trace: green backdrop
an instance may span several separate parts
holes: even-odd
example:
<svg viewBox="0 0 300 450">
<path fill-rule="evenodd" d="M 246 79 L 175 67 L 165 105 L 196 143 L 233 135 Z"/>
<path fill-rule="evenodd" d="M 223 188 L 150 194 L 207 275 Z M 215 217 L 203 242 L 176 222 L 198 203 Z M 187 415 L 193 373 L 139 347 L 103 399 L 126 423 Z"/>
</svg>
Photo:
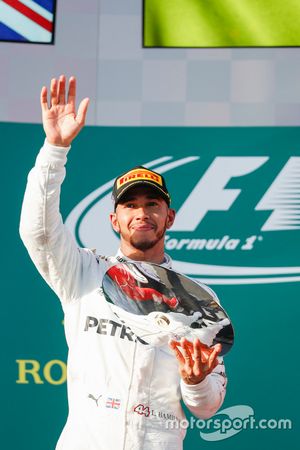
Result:
<svg viewBox="0 0 300 450">
<path fill-rule="evenodd" d="M 173 198 L 173 206 L 179 210 L 199 181 L 212 174 L 216 158 L 223 158 L 219 174 L 232 172 L 233 158 L 264 158 L 258 168 L 242 176 L 231 176 L 221 193 L 228 195 L 228 190 L 240 190 L 235 200 L 225 209 L 208 210 L 198 225 L 191 231 L 185 223 L 175 231 L 167 233 L 177 247 L 167 251 L 179 263 L 204 264 L 204 270 L 196 275 L 211 282 L 234 323 L 236 336 L 235 348 L 224 358 L 229 381 L 226 399 L 222 409 L 245 404 L 252 408 L 256 419 L 290 419 L 292 429 L 245 429 L 232 437 L 212 442 L 200 437 L 198 429 L 189 430 L 184 449 L 212 448 L 233 449 L 296 448 L 299 433 L 298 414 L 299 392 L 298 323 L 299 311 L 299 231 L 297 223 L 299 217 L 299 173 L 297 163 L 300 156 L 300 130 L 296 128 L 120 128 L 86 127 L 76 141 L 69 155 L 66 180 L 63 187 L 61 206 L 62 214 L 66 218 L 76 205 L 93 191 L 128 168 L 164 157 L 172 161 L 194 156 L 194 160 L 164 172 Z M 64 380 L 64 364 L 67 354 L 62 322 L 64 317 L 58 300 L 38 274 L 20 240 L 18 233 L 19 216 L 26 178 L 44 138 L 42 126 L 2 123 L 0 127 L 2 142 L 2 268 L 2 301 L 3 309 L 1 331 L 4 355 L 1 376 L 2 396 L 1 421 L 3 449 L 45 450 L 53 449 L 67 416 L 66 384 Z M 240 241 L 235 248 L 207 249 L 187 249 L 187 243 L 179 245 L 180 239 L 205 239 L 220 239 L 225 236 Z M 275 193 L 274 181 L 280 174 L 281 185 L 289 185 L 288 194 L 282 192 L 279 200 L 263 198 L 272 185 Z M 275 209 L 285 216 L 277 224 L 277 230 L 261 230 Z M 247 250 L 241 248 L 247 238 L 257 236 L 253 246 Z M 237 267 L 254 269 L 250 275 L 232 273 Z M 276 273 L 261 274 L 256 269 L 279 268 Z M 225 274 L 216 273 L 216 266 L 226 267 Z M 99 224 L 94 225 L 101 235 L 101 222 L 106 219 L 99 218 Z M 237 169 L 237 174 L 246 160 L 240 159 Z M 216 176 L 214 185 L 220 186 L 220 178 Z M 199 199 L 199 208 L 208 198 Z M 35 369 L 35 377 L 27 370 L 31 368 Z M 292 169 L 285 169 L 292 159 Z M 292 230 L 281 229 L 288 224 Z M 207 197 L 213 194 L 213 190 L 206 193 Z"/>
</svg>

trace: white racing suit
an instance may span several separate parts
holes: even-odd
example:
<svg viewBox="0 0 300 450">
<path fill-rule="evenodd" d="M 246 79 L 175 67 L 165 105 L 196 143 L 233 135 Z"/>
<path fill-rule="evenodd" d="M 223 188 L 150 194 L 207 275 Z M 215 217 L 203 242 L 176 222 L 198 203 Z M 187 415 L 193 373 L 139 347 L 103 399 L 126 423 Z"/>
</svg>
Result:
<svg viewBox="0 0 300 450">
<path fill-rule="evenodd" d="M 65 315 L 65 331 L 69 351 L 67 371 L 69 415 L 56 448 L 60 450 L 181 450 L 186 428 L 180 426 L 180 422 L 185 416 L 180 403 L 181 398 L 195 416 L 205 419 L 211 416 L 219 409 L 225 396 L 226 380 L 223 361 L 219 357 L 219 364 L 207 378 L 197 385 L 186 385 L 179 377 L 177 360 L 166 345 L 153 344 L 135 333 L 128 317 L 122 318 L 122 310 L 107 302 L 101 289 L 103 275 L 111 265 L 117 262 L 116 257 L 98 257 L 92 250 L 80 248 L 64 225 L 59 210 L 60 187 L 64 179 L 68 148 L 55 147 L 45 142 L 29 175 L 21 216 L 20 234 L 37 269 L 49 285 L 60 298 Z M 166 255 L 166 265 L 170 266 L 170 259 Z"/>
</svg>

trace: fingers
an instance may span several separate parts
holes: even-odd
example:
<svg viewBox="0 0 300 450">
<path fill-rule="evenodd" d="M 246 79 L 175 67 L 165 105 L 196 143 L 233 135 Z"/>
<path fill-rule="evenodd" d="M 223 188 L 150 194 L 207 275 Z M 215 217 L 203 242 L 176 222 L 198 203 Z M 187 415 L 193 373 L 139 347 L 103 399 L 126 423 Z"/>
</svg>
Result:
<svg viewBox="0 0 300 450">
<path fill-rule="evenodd" d="M 56 78 L 54 78 L 51 80 L 50 87 L 50 102 L 52 106 L 53 106 L 57 105 L 58 101 L 58 97 L 57 93 L 58 87 L 58 83 Z"/>
<path fill-rule="evenodd" d="M 65 89 L 66 79 L 64 75 L 62 75 L 59 77 L 58 86 L 58 98 L 59 104 L 65 104 Z"/>
<path fill-rule="evenodd" d="M 76 92 L 76 78 L 73 76 L 71 76 L 69 80 L 69 84 L 68 97 L 67 102 L 72 106 L 75 108 Z"/>
<path fill-rule="evenodd" d="M 193 356 L 191 352 L 191 348 L 187 339 L 183 338 L 181 338 L 180 342 L 181 346 L 181 350 L 185 361 L 188 366 L 191 367 L 192 367 L 194 363 Z"/>
<path fill-rule="evenodd" d="M 204 365 L 208 365 L 210 361 L 216 360 L 217 363 L 217 357 L 220 353 L 222 349 L 221 344 L 217 344 L 213 347 L 209 347 L 205 344 L 204 344 L 197 338 L 192 342 L 186 339 L 187 338 L 182 338 L 180 342 L 173 340 L 173 347 L 180 347 L 183 355 L 187 357 L 187 360 L 190 360 L 196 362 L 198 367 L 202 367 L 204 370 Z"/>
<path fill-rule="evenodd" d="M 60 104 L 64 105 L 65 103 L 65 93 L 66 79 L 64 75 L 61 75 L 58 80 L 54 77 L 51 81 L 50 89 L 51 95 L 51 105 L 55 105 Z"/>
<path fill-rule="evenodd" d="M 185 338 L 181 338 L 181 340 L 179 341 L 171 340 L 168 344 L 172 343 L 172 347 L 173 349 L 175 348 L 179 351 L 177 347 L 180 347 L 181 349 L 180 354 L 183 355 L 183 353 L 188 356 L 188 360 L 190 356 L 193 361 L 194 357 L 194 344 Z M 202 345 L 198 339 L 200 350 L 201 352 L 202 346 Z"/>
<path fill-rule="evenodd" d="M 193 343 L 184 338 L 179 341 L 173 340 L 169 341 L 169 347 L 173 350 L 180 365 L 180 373 L 185 382 L 189 384 L 195 384 L 201 382 L 206 376 L 212 372 L 215 367 L 219 364 L 218 358 L 217 358 L 220 353 L 222 348 L 221 344 L 217 344 L 213 347 L 209 347 L 201 342 L 197 337 Z"/>
<path fill-rule="evenodd" d="M 76 118 L 76 120 L 82 127 L 85 123 L 85 121 L 88 107 L 89 103 L 89 98 L 86 98 L 82 100 L 79 106 L 78 111 Z"/>
<path fill-rule="evenodd" d="M 215 345 L 213 350 L 209 357 L 208 362 L 208 370 L 211 371 L 218 365 L 218 360 L 217 358 L 220 353 L 222 348 L 221 344 L 216 344 L 218 345 Z"/>
<path fill-rule="evenodd" d="M 196 375 L 200 375 L 204 370 L 203 363 L 206 361 L 202 361 L 203 356 L 202 353 L 202 348 L 199 339 L 195 339 L 193 344 L 193 348 L 194 360 L 195 361 L 194 366 L 194 371 Z"/>
<path fill-rule="evenodd" d="M 46 111 L 48 111 L 47 94 L 47 88 L 44 86 L 43 86 L 41 91 L 40 98 L 41 107 L 43 112 Z"/>
<path fill-rule="evenodd" d="M 217 350 L 218 354 L 220 354 L 222 350 L 222 344 L 219 343 L 217 344 L 213 347 Z"/>
<path fill-rule="evenodd" d="M 50 88 L 50 102 L 52 106 L 55 105 L 60 104 L 64 105 L 66 102 L 66 79 L 65 75 L 60 75 L 59 79 L 53 78 L 51 79 Z M 69 80 L 69 84 L 68 97 L 67 102 L 75 109 L 76 91 L 76 78 L 72 76 Z"/>
<path fill-rule="evenodd" d="M 69 83 L 67 99 L 67 104 L 66 101 L 66 79 L 65 75 L 60 75 L 59 79 L 53 78 L 51 79 L 50 88 L 50 107 L 58 105 L 69 105 L 75 113 L 76 91 L 76 79 L 74 76 L 70 76 Z M 84 125 L 86 118 L 87 111 L 89 103 L 89 98 L 84 98 L 81 102 L 79 106 L 78 111 L 76 118 L 77 123 L 78 123 L 82 126 Z M 47 111 L 49 108 L 47 100 L 47 89 L 44 85 L 41 91 L 40 98 L 42 111 Z"/>
<path fill-rule="evenodd" d="M 170 340 L 169 342 L 169 346 L 173 351 L 177 359 L 181 366 L 185 364 L 185 360 L 181 352 L 178 348 L 178 342 L 173 340 Z"/>
<path fill-rule="evenodd" d="M 201 342 L 197 337 L 194 342 L 194 343 L 188 340 L 186 340 L 186 346 L 187 344 L 189 348 L 192 353 L 194 354 L 195 347 L 194 349 L 194 347 L 196 343 L 197 351 L 201 351 L 201 358 L 204 363 L 208 358 L 212 350 L 212 349 L 205 344 Z"/>
</svg>

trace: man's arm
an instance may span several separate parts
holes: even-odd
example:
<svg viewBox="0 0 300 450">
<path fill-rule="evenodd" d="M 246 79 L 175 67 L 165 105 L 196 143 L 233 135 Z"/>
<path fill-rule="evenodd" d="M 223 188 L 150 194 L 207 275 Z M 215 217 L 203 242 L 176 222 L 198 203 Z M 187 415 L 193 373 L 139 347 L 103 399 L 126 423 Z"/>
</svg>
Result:
<svg viewBox="0 0 300 450">
<path fill-rule="evenodd" d="M 218 357 L 219 363 L 216 367 L 203 381 L 198 384 L 192 385 L 188 385 L 181 379 L 181 390 L 182 398 L 185 404 L 191 412 L 193 414 L 197 417 L 203 419 L 207 419 L 213 416 L 219 409 L 222 405 L 225 397 L 227 381 L 224 365 L 223 358 Z"/>
<path fill-rule="evenodd" d="M 83 100 L 79 107 L 77 115 L 75 109 L 76 81 L 74 77 L 70 78 L 67 102 L 65 96 L 65 77 L 61 76 L 58 82 L 55 78 L 51 81 L 50 108 L 47 103 L 47 88 L 43 87 L 41 93 L 41 104 L 43 116 L 43 124 L 46 135 L 46 141 L 37 158 L 34 168 L 30 171 L 21 214 L 20 233 L 23 241 L 33 261 L 41 274 L 61 299 L 63 301 L 72 300 L 79 295 L 80 280 L 83 275 L 83 267 L 88 268 L 94 259 L 90 251 L 77 248 L 75 241 L 63 224 L 59 209 L 60 188 L 65 176 L 65 166 L 69 149 L 72 141 L 83 127 L 87 109 L 88 99 Z"/>
<path fill-rule="evenodd" d="M 206 419 L 214 415 L 222 404 L 225 396 L 227 380 L 224 367 L 223 359 L 218 356 L 221 350 L 221 345 L 218 344 L 210 348 L 200 342 L 199 339 L 195 339 L 193 343 L 184 338 L 179 342 L 172 339 L 169 344 L 175 355 L 179 365 L 179 371 L 181 378 L 180 386 L 183 401 L 191 412 L 199 418 Z"/>
</svg>

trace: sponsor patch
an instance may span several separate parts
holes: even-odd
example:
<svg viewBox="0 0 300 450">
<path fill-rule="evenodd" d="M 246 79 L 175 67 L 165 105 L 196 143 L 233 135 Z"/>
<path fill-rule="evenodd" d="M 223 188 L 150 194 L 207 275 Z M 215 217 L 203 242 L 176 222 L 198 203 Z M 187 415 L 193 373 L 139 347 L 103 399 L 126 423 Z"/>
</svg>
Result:
<svg viewBox="0 0 300 450">
<path fill-rule="evenodd" d="M 143 169 L 135 169 L 131 171 L 119 178 L 117 182 L 117 189 L 132 181 L 133 180 L 148 180 L 158 184 L 162 187 L 162 180 L 161 176 L 150 171 Z"/>
</svg>

